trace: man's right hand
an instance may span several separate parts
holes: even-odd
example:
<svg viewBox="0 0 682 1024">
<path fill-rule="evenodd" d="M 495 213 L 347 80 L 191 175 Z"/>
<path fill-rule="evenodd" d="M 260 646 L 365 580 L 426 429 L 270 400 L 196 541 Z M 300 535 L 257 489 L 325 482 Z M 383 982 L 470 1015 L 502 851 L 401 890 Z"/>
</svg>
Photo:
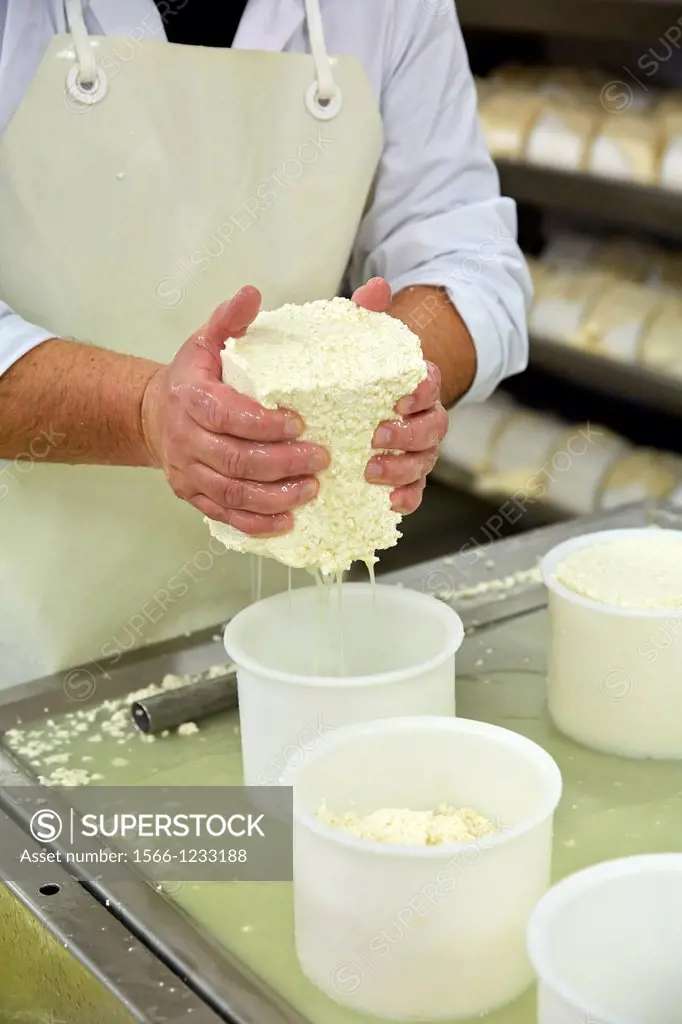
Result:
<svg viewBox="0 0 682 1024">
<path fill-rule="evenodd" d="M 187 340 L 169 365 L 160 367 L 147 382 L 142 401 L 142 428 L 152 462 L 163 470 L 174 493 L 214 520 L 228 524 L 248 534 L 264 536 L 285 533 L 293 527 L 292 509 L 314 499 L 320 486 L 315 474 L 329 466 L 329 454 L 319 446 L 297 440 L 305 426 L 294 411 L 267 409 L 222 383 L 221 351 L 227 338 L 241 337 L 259 312 L 261 297 L 256 288 L 247 286 L 215 310 L 208 323 Z"/>
</svg>

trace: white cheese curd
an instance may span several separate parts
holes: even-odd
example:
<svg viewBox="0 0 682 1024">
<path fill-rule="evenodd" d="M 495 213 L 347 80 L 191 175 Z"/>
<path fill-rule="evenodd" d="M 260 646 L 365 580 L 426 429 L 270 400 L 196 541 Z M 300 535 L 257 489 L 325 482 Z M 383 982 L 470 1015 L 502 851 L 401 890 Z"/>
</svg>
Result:
<svg viewBox="0 0 682 1024">
<path fill-rule="evenodd" d="M 348 299 L 335 298 L 261 312 L 242 338 L 228 340 L 222 355 L 223 381 L 268 409 L 279 407 L 295 410 L 305 422 L 304 439 L 325 447 L 331 455 L 331 466 L 320 475 L 320 492 L 314 501 L 294 511 L 295 527 L 288 535 L 256 539 L 230 526 L 206 519 L 212 534 L 230 549 L 271 557 L 290 567 L 317 569 L 326 575 L 347 570 L 354 560 L 376 561 L 375 552 L 394 546 L 400 535 L 397 529 L 401 516 L 390 507 L 390 489 L 365 481 L 366 465 L 375 451 L 372 447 L 373 434 L 381 421 L 397 418 L 394 408 L 399 399 L 412 393 L 427 373 L 418 337 L 402 322 L 386 314 L 363 310 Z"/>
<path fill-rule="evenodd" d="M 199 728 L 196 723 L 192 722 L 181 723 L 177 730 L 179 736 L 188 736 L 193 735 L 199 732 Z"/>
<path fill-rule="evenodd" d="M 642 611 L 682 610 L 682 533 L 677 537 L 667 533 L 660 534 L 654 529 L 651 533 L 606 540 L 591 546 L 579 548 L 565 557 L 556 568 L 555 574 L 558 581 L 574 593 L 609 606 Z"/>
<path fill-rule="evenodd" d="M 358 838 L 380 843 L 406 845 L 439 845 L 447 843 L 471 842 L 482 836 L 498 831 L 489 820 L 471 808 L 457 809 L 447 804 L 441 804 L 434 810 L 421 811 L 405 809 L 385 808 L 361 816 L 350 810 L 341 814 L 331 813 L 324 800 L 317 811 L 318 819 L 332 827 L 346 832 Z"/>
</svg>

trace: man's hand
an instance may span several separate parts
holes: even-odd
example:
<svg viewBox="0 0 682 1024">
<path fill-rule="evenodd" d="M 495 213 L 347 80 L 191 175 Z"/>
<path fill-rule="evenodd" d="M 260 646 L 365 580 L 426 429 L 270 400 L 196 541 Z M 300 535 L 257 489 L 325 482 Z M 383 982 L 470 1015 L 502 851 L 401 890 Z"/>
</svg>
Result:
<svg viewBox="0 0 682 1024">
<path fill-rule="evenodd" d="M 448 417 L 440 401 L 440 372 L 434 364 L 429 362 L 427 376 L 412 395 L 404 397 L 396 404 L 395 411 L 402 419 L 381 423 L 373 438 L 373 447 L 394 451 L 398 454 L 378 454 L 367 465 L 367 478 L 370 482 L 394 486 L 391 496 L 393 509 L 404 514 L 414 512 L 421 502 L 427 474 L 433 469 L 438 455 L 438 448 L 447 430 Z M 379 312 L 388 312 L 392 299 L 390 286 L 381 279 L 374 279 L 354 292 L 353 300 L 362 307 Z"/>
<path fill-rule="evenodd" d="M 227 338 L 241 337 L 259 312 L 261 297 L 256 288 L 248 286 L 217 308 L 209 321 L 182 346 L 169 366 L 160 367 L 147 385 L 142 402 L 142 428 L 153 463 L 162 468 L 174 493 L 214 520 L 227 523 L 248 534 L 264 536 L 285 533 L 293 527 L 292 510 L 316 497 L 319 487 L 315 474 L 329 466 L 329 454 L 319 446 L 295 440 L 305 428 L 297 413 L 285 410 L 268 410 L 222 383 L 221 351 Z"/>
</svg>

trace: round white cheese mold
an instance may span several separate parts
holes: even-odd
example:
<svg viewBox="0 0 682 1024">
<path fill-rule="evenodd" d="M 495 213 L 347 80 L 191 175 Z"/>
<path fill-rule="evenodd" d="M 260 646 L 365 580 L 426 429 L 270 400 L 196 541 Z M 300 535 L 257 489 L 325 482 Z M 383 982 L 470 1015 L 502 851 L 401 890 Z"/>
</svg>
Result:
<svg viewBox="0 0 682 1024">
<path fill-rule="evenodd" d="M 605 118 L 589 148 L 585 169 L 590 173 L 617 180 L 636 182 L 642 185 L 657 185 L 659 178 L 659 148 L 658 127 L 649 112 L 623 112 L 613 114 Z"/>
<path fill-rule="evenodd" d="M 451 716 L 455 715 L 455 655 L 463 640 L 463 624 L 454 610 L 430 594 L 393 586 L 343 582 L 342 586 L 305 587 L 266 598 L 238 613 L 225 628 L 224 644 L 237 668 L 243 769 L 245 785 L 261 786 L 278 784 L 284 771 L 303 762 L 335 727 L 378 718 L 420 714 Z M 433 589 L 443 582 L 440 569 L 424 587 Z"/>
<path fill-rule="evenodd" d="M 599 505 L 603 480 L 614 463 L 630 451 L 630 446 L 623 438 L 597 425 L 585 425 L 569 428 L 560 439 L 547 461 L 542 474 L 546 488 L 546 497 L 549 503 L 558 508 L 569 510 L 575 514 L 587 514 L 595 510 Z"/>
<path fill-rule="evenodd" d="M 562 790 L 561 774 L 550 754 L 522 735 L 490 724 L 457 718 L 417 717 L 363 723 L 334 732 L 311 755 L 310 760 L 289 775 L 294 798 L 294 897 L 296 950 L 303 972 L 310 981 L 334 1000 L 360 1012 L 394 1020 L 470 1020 L 517 998 L 532 982 L 532 969 L 526 952 L 525 931 L 531 912 L 549 887 L 552 849 L 552 821 Z M 322 801 L 341 812 L 351 808 L 361 815 L 383 807 L 427 809 L 441 802 L 474 808 L 496 826 L 496 832 L 469 842 L 427 846 L 380 843 L 352 836 L 319 820 L 317 812 Z"/>
<path fill-rule="evenodd" d="M 586 347 L 587 343 L 582 327 L 595 303 L 599 301 L 604 289 L 612 284 L 612 275 L 603 268 L 584 266 L 557 258 L 556 263 L 548 261 L 545 272 L 539 280 L 529 314 L 529 328 L 536 337 L 557 343 L 578 347 Z"/>
<path fill-rule="evenodd" d="M 566 877 L 542 899 L 533 914 L 528 929 L 528 948 L 538 979 L 538 1024 L 669 1024 L 678 1019 L 682 999 L 682 974 L 679 955 L 682 948 L 682 855 L 673 853 L 629 857 L 605 862 Z"/>
<path fill-rule="evenodd" d="M 664 499 L 673 494 L 682 478 L 679 469 L 664 453 L 648 449 L 636 449 L 614 463 L 604 478 L 601 488 L 600 508 L 609 509 L 653 499 Z"/>
<path fill-rule="evenodd" d="M 576 741 L 593 749 L 625 757 L 682 759 L 682 604 L 676 605 L 674 574 L 678 565 L 679 591 L 682 595 L 682 532 L 647 527 L 596 532 L 566 541 L 550 551 L 541 562 L 541 574 L 549 593 L 548 710 L 559 731 Z M 593 553 L 592 571 L 571 561 L 571 557 L 586 551 Z"/>
<path fill-rule="evenodd" d="M 495 441 L 511 418 L 518 412 L 518 406 L 503 393 L 499 393 L 489 400 L 483 403 L 457 405 L 449 411 L 449 424 L 448 431 L 441 445 L 440 457 L 456 466 L 473 473 L 483 473 L 489 471 L 491 454 Z"/>
<path fill-rule="evenodd" d="M 504 474 L 520 470 L 527 471 L 527 479 L 537 472 L 554 449 L 560 438 L 565 435 L 566 427 L 565 423 L 545 414 L 535 413 L 529 410 L 520 410 L 506 423 L 493 443 L 490 461 L 492 473 Z"/>
<path fill-rule="evenodd" d="M 528 162 L 567 170 L 580 171 L 584 169 L 590 143 L 599 121 L 599 114 L 596 108 L 590 105 L 581 107 L 550 100 L 545 106 L 542 113 L 536 120 L 528 136 L 525 155 Z"/>
<path fill-rule="evenodd" d="M 558 440 L 566 435 L 566 424 L 546 415 L 522 409 L 516 412 L 503 426 L 492 441 L 488 472 L 480 475 L 476 482 L 476 491 L 482 495 L 523 494 L 537 500 L 541 499 L 546 492 L 547 478 L 542 471 L 548 469 L 548 461 L 556 449 Z"/>
</svg>

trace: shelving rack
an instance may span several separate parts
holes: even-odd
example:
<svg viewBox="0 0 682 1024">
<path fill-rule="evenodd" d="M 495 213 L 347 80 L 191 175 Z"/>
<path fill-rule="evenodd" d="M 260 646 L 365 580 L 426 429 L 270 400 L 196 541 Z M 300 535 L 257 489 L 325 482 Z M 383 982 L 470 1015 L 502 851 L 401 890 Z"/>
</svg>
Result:
<svg viewBox="0 0 682 1024">
<path fill-rule="evenodd" d="M 575 215 L 590 221 L 595 220 L 612 227 L 644 230 L 665 236 L 672 240 L 682 240 L 682 191 L 678 194 L 658 188 L 645 187 L 616 181 L 588 174 L 579 174 L 532 165 L 499 160 L 498 165 L 502 191 L 520 202 L 534 205 L 544 210 Z"/>
<path fill-rule="evenodd" d="M 466 37 L 469 31 L 501 32 L 613 44 L 627 43 L 642 55 L 665 39 L 675 40 L 676 35 L 665 36 L 674 25 L 682 31 L 682 2 L 678 0 L 457 0 L 457 13 Z M 569 216 L 588 224 L 597 224 L 616 233 L 645 232 L 682 247 L 682 194 L 593 176 L 503 160 L 498 162 L 502 191 L 521 204 L 542 212 Z M 531 339 L 531 364 L 572 382 L 682 418 L 682 381 L 653 371 L 594 356 L 571 347 L 553 344 L 541 338 Z M 636 89 L 637 60 L 614 67 L 614 80 L 621 79 Z M 642 74 L 644 85 L 650 89 L 652 83 Z"/>
<path fill-rule="evenodd" d="M 530 32 L 557 36 L 638 43 L 647 40 L 654 42 L 668 30 L 682 14 L 682 7 L 678 0 L 458 0 L 457 7 L 460 23 L 464 29 L 484 29 L 512 32 Z"/>
<path fill-rule="evenodd" d="M 614 81 L 621 81 L 635 90 L 660 87 L 637 68 L 637 57 L 666 39 L 677 39 L 676 33 L 665 36 L 675 25 L 682 31 L 682 0 L 455 0 L 458 16 L 466 39 L 481 56 L 487 67 L 499 41 L 508 46 L 509 37 L 520 36 L 519 50 L 534 54 L 548 42 L 558 41 L 558 47 L 603 52 L 609 57 L 630 51 L 621 63 L 608 59 Z M 530 213 L 529 224 L 534 220 L 533 214 L 552 214 L 619 234 L 651 235 L 668 245 L 682 249 L 682 193 L 524 163 L 502 160 L 498 161 L 502 192 L 518 201 L 521 217 Z M 660 448 L 682 448 L 679 422 L 682 418 L 682 380 L 537 337 L 531 339 L 531 367 L 539 371 L 538 392 L 542 391 L 544 381 L 554 381 L 558 388 L 567 384 L 575 388 L 575 409 L 567 414 L 577 423 L 583 418 L 582 402 L 605 403 L 615 398 L 623 405 L 622 420 L 647 411 L 647 423 L 661 422 L 651 430 L 660 438 Z M 443 483 L 461 491 L 475 491 L 475 484 L 469 475 L 442 457 L 433 475 Z M 542 508 L 539 513 L 549 520 L 563 516 L 561 510 Z M 545 395 L 538 394 L 538 404 L 546 404 Z M 682 47 L 678 59 L 682 66 Z"/>
<path fill-rule="evenodd" d="M 563 378 L 608 394 L 626 398 L 642 406 L 650 406 L 682 418 L 682 380 L 664 376 L 641 367 L 592 354 L 571 346 L 557 343 L 541 338 L 531 338 L 531 364 L 553 373 L 559 373 Z"/>
</svg>

